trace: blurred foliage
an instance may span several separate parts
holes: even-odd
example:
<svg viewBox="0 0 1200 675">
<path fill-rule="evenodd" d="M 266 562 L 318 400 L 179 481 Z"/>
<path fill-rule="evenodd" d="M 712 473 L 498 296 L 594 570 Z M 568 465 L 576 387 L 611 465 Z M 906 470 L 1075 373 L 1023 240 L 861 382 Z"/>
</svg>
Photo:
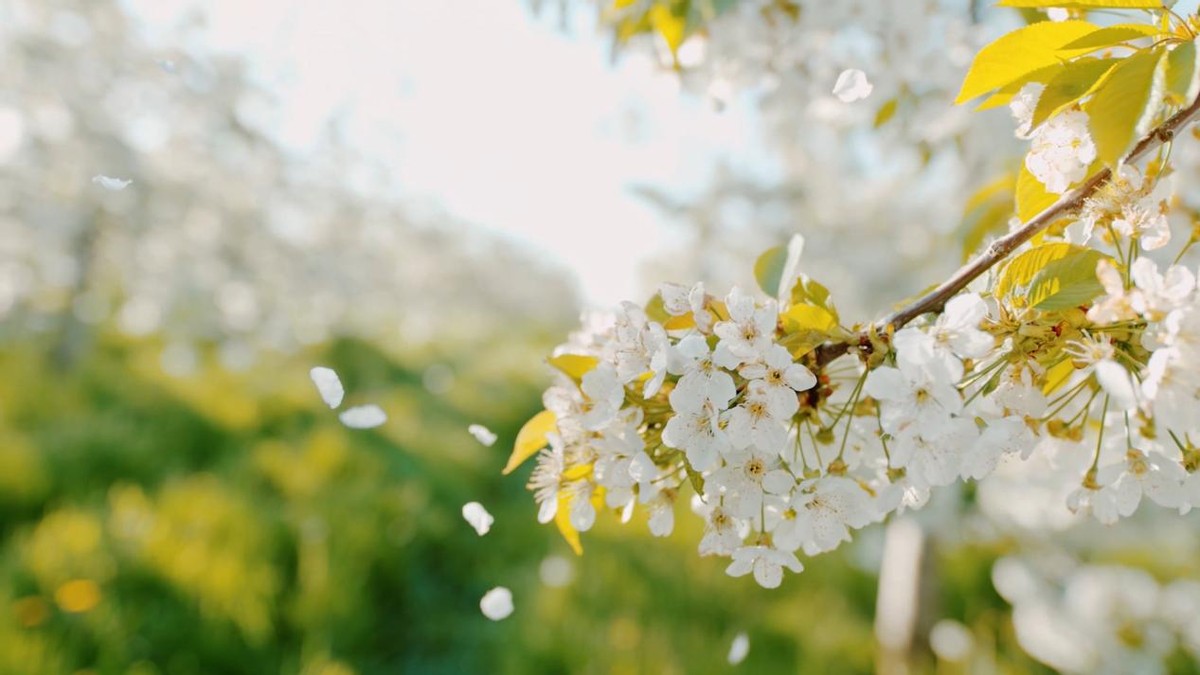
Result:
<svg viewBox="0 0 1200 675">
<path fill-rule="evenodd" d="M 752 637 L 746 672 L 873 672 L 872 630 L 875 578 L 847 552 L 811 561 L 805 573 L 774 593 L 725 576 L 719 561 L 694 556 L 700 520 L 681 514 L 678 534 L 668 540 L 649 538 L 644 522 L 623 526 L 606 517 L 588 537 L 589 555 L 576 559 L 552 530 L 538 526 L 521 478 L 498 474 L 520 422 L 537 408 L 539 383 L 511 365 L 536 361 L 539 348 L 496 342 L 487 352 L 470 355 L 425 351 L 390 358 L 365 343 L 347 340 L 302 355 L 270 357 L 244 373 L 222 370 L 208 353 L 193 374 L 166 376 L 158 365 L 162 344 L 104 335 L 70 370 L 62 370 L 39 342 L 10 343 L 0 356 L 0 670 L 7 673 L 693 673 L 728 672 L 725 655 L 733 635 L 744 629 Z M 374 401 L 388 409 L 391 420 L 377 431 L 348 431 L 321 402 L 305 373 L 313 363 L 329 364 L 343 375 L 351 403 Z M 949 606 L 966 621 L 986 615 L 1002 631 L 1003 604 L 990 590 L 987 553 L 956 563 L 943 590 L 950 598 L 972 598 Z M 479 597 L 496 584 L 513 588 L 517 612 L 504 622 L 490 623 L 478 610 Z M 492 532 L 480 539 L 461 518 L 459 508 L 469 500 L 481 500 L 497 518 Z M 485 423 L 501 436 L 493 449 L 478 445 L 465 430 L 471 422 Z M 541 567 L 557 568 L 558 583 L 543 584 Z"/>
</svg>

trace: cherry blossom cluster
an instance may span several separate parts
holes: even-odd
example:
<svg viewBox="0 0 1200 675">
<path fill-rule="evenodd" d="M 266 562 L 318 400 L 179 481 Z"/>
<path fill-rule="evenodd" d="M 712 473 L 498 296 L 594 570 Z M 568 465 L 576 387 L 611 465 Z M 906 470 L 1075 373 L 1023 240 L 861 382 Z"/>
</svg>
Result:
<svg viewBox="0 0 1200 675">
<path fill-rule="evenodd" d="M 556 423 L 529 482 L 539 504 L 539 521 L 549 522 L 568 509 L 570 527 L 581 532 L 591 528 L 601 507 L 616 510 L 627 521 L 639 503 L 648 512 L 650 532 L 664 537 L 674 529 L 674 504 L 685 489 L 693 489 L 692 510 L 707 522 L 699 554 L 730 556 L 729 575 L 751 574 L 766 588 L 780 585 L 783 570 L 802 571 L 798 551 L 810 556 L 835 549 L 856 529 L 881 520 L 894 510 L 924 505 L 931 488 L 990 473 L 1002 456 L 1032 449 L 1035 435 L 1023 419 L 989 398 L 971 401 L 961 384 L 978 378 L 967 365 L 994 353 L 995 337 L 979 328 L 989 309 L 976 293 L 956 298 L 937 321 L 925 327 L 903 329 L 894 335 L 895 355 L 874 364 L 849 355 L 822 365 L 812 349 L 797 355 L 785 345 L 794 344 L 776 299 L 758 299 L 735 287 L 721 300 L 706 294 L 701 284 L 690 288 L 668 284 L 661 289 L 661 322 L 633 303 L 575 335 L 559 352 L 594 358 L 595 365 L 575 381 L 566 375 L 543 398 Z M 1005 385 L 1011 399 L 1020 401 L 1019 380 Z"/>
<path fill-rule="evenodd" d="M 1045 312 L 1025 306 L 1027 298 L 993 284 L 953 297 L 944 308 L 898 330 L 822 329 L 796 322 L 818 308 L 801 294 L 762 299 L 735 287 L 722 299 L 707 294 L 702 286 L 665 285 L 646 308 L 627 302 L 609 317 L 595 316 L 557 352 L 587 366 L 565 374 L 543 399 L 555 422 L 531 480 L 542 523 L 562 518 L 578 533 L 592 528 L 599 510 L 612 509 L 628 522 L 639 505 L 648 513 L 650 532 L 663 537 L 673 531 L 676 501 L 690 489 L 692 510 L 706 522 L 699 553 L 731 557 L 727 571 L 734 577 L 751 573 L 765 588 L 780 585 L 783 570 L 802 571 L 798 552 L 810 556 L 835 549 L 858 529 L 900 510 L 924 506 L 933 488 L 987 477 L 1002 465 L 1022 462 L 1037 453 L 1058 472 L 1068 509 L 1108 524 L 1133 513 L 1144 498 L 1184 513 L 1200 501 L 1197 401 L 1200 397 L 1200 307 L 1195 274 L 1184 266 L 1160 264 L 1140 252 L 1169 244 L 1170 234 L 1155 181 L 1126 166 L 1108 186 L 1095 194 L 1059 233 L 1044 239 L 1097 249 L 1096 277 L 1104 293 L 1075 307 Z M 820 345 L 852 335 L 860 347 L 825 363 Z"/>
</svg>

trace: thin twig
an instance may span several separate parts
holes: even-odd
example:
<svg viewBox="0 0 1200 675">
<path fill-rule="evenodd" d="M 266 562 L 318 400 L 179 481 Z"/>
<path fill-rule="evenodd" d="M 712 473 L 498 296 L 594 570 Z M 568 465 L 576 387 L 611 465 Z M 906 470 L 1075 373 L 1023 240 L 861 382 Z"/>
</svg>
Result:
<svg viewBox="0 0 1200 675">
<path fill-rule="evenodd" d="M 974 280 L 1010 255 L 1019 247 L 1066 214 L 1080 209 L 1086 200 L 1111 181 L 1112 169 L 1105 168 L 1091 177 L 1076 189 L 1068 193 L 1016 230 L 993 241 L 984 252 L 958 270 L 947 280 L 925 295 L 874 324 L 874 330 L 883 335 L 900 328 L 923 314 L 940 311 L 946 303 Z M 1141 139 L 1122 161 L 1128 163 L 1138 160 L 1149 151 L 1172 140 L 1178 132 L 1200 114 L 1200 98 L 1173 115 Z M 824 365 L 845 354 L 855 347 L 861 350 L 869 350 L 872 345 L 865 331 L 850 342 L 824 344 L 817 351 L 817 362 Z"/>
</svg>

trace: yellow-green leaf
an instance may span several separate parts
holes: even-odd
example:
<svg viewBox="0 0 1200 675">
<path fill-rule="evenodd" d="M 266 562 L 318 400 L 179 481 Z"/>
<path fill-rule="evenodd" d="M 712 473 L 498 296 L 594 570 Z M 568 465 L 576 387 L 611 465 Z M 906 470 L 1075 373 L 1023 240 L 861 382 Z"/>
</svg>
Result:
<svg viewBox="0 0 1200 675">
<path fill-rule="evenodd" d="M 1096 276 L 1096 264 L 1107 256 L 1093 249 L 1063 242 L 1055 242 L 1034 247 L 1017 256 L 1002 271 L 996 285 L 995 294 L 998 298 L 1006 298 L 1012 306 L 1029 307 L 1044 311 L 1054 311 L 1086 304 L 1104 291 Z"/>
<path fill-rule="evenodd" d="M 803 251 L 804 239 L 799 235 L 793 235 L 788 244 L 771 248 L 759 256 L 754 265 L 754 274 L 757 282 L 764 293 L 773 298 L 780 298 L 784 283 L 789 283 L 796 278 L 799 259 Z"/>
<path fill-rule="evenodd" d="M 671 315 L 666 311 L 661 293 L 655 293 L 645 305 L 644 310 L 650 320 L 662 323 L 670 319 Z"/>
<path fill-rule="evenodd" d="M 553 412 L 543 410 L 527 421 L 518 433 L 514 444 L 514 448 L 501 474 L 507 475 L 517 468 L 526 460 L 548 445 L 547 434 L 556 431 L 556 418 Z"/>
<path fill-rule="evenodd" d="M 1083 110 L 1088 113 L 1090 130 L 1097 152 L 1097 157 L 1102 163 L 1113 166 L 1121 159 L 1139 137 L 1148 131 L 1161 105 L 1161 98 L 1154 95 L 1156 79 L 1161 86 L 1166 64 L 1165 53 L 1161 48 L 1139 52 L 1123 60 L 1109 71 L 1096 86 L 1092 95 L 1083 105 Z"/>
<path fill-rule="evenodd" d="M 1109 257 L 1094 249 L 1082 247 L 1075 247 L 1060 258 L 1048 262 L 1033 278 L 1026 293 L 1026 305 L 1041 311 L 1056 311 L 1088 304 L 1105 291 L 1097 277 L 1096 270 L 1098 262 Z"/>
<path fill-rule="evenodd" d="M 1162 0 L 1000 0 L 999 6 L 1022 8 L 1052 8 L 1085 9 L 1161 9 L 1163 5 Z"/>
<path fill-rule="evenodd" d="M 975 192 L 965 206 L 959 230 L 959 236 L 962 246 L 962 255 L 964 260 L 968 259 L 979 247 L 990 233 L 1006 231 L 1009 218 L 1013 215 L 1015 180 L 1013 174 L 1008 173 L 1000 178 L 986 185 Z"/>
<path fill-rule="evenodd" d="M 1057 49 L 1097 29 L 1095 25 L 1087 21 L 1072 20 L 1059 22 L 1042 22 L 1031 24 L 1006 34 L 983 48 L 976 56 L 965 78 L 961 89 L 955 103 L 961 103 L 1009 84 L 1030 73 L 1059 62 Z"/>
<path fill-rule="evenodd" d="M 1065 66 L 1061 63 L 1056 63 L 1033 71 L 1004 86 L 985 99 L 976 107 L 977 112 L 1008 105 L 1020 90 L 1027 84 L 1034 82 L 1046 83 L 1050 81 L 1062 71 Z"/>
<path fill-rule="evenodd" d="M 873 125 L 875 128 L 879 128 L 888 122 L 896 113 L 898 105 L 898 98 L 894 97 L 889 99 L 877 110 Z"/>
<path fill-rule="evenodd" d="M 1022 289 L 1026 288 L 1034 278 L 1048 263 L 1062 258 L 1078 247 L 1067 243 L 1058 242 L 1033 247 L 1017 256 L 1006 265 L 997 280 L 995 296 L 999 298 L 1007 297 Z M 1023 298 L 1017 298 L 1017 305 L 1025 305 Z"/>
<path fill-rule="evenodd" d="M 754 274 L 760 288 L 769 296 L 774 297 L 778 294 L 781 279 L 787 256 L 787 246 L 776 246 L 766 251 L 759 256 L 754 265 Z"/>
<path fill-rule="evenodd" d="M 1027 222 L 1053 204 L 1058 200 L 1059 196 L 1046 191 L 1045 187 L 1023 164 L 1017 177 L 1015 195 L 1015 209 L 1018 219 L 1022 222 Z"/>
<path fill-rule="evenodd" d="M 1189 41 L 1176 46 L 1169 54 L 1167 60 L 1166 83 L 1166 89 L 1176 104 L 1182 105 L 1192 102 L 1200 93 L 1200 72 L 1197 68 L 1197 51 L 1195 41 Z"/>
<path fill-rule="evenodd" d="M 838 323 L 838 312 L 832 301 L 828 288 L 805 274 L 799 274 L 789 293 L 790 304 L 797 305 L 813 305 L 825 309 L 833 318 L 834 323 Z"/>
<path fill-rule="evenodd" d="M 1108 48 L 1133 40 L 1154 36 L 1159 34 L 1157 27 L 1145 24 L 1119 24 L 1102 28 L 1066 44 L 1059 49 L 1060 56 L 1069 57 L 1090 53 L 1097 50 Z"/>
<path fill-rule="evenodd" d="M 595 368 L 599 361 L 596 357 L 592 356 L 567 353 L 549 358 L 548 363 L 578 383 L 582 380 L 583 376 Z"/>
<path fill-rule="evenodd" d="M 835 316 L 823 307 L 807 304 L 797 304 L 789 308 L 782 316 L 785 333 L 791 333 L 810 332 L 827 333 L 837 328 L 837 320 Z"/>
<path fill-rule="evenodd" d="M 672 55 L 675 55 L 686 37 L 686 17 L 678 15 L 666 4 L 656 4 L 649 10 L 648 18 L 655 31 L 661 36 L 668 47 Z"/>
<path fill-rule="evenodd" d="M 1114 58 L 1086 58 L 1071 62 L 1053 79 L 1047 84 L 1039 99 L 1032 118 L 1032 126 L 1035 128 L 1090 92 L 1110 69 L 1122 60 Z"/>
<path fill-rule="evenodd" d="M 1068 382 L 1075 369 L 1072 359 L 1065 358 L 1058 363 L 1047 370 L 1045 375 L 1045 379 L 1042 391 L 1044 395 L 1048 395 L 1055 391 Z"/>
</svg>

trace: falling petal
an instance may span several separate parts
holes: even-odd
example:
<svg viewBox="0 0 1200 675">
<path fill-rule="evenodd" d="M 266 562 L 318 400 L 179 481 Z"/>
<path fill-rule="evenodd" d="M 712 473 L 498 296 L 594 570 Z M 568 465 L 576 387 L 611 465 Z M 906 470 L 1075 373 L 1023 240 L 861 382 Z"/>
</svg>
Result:
<svg viewBox="0 0 1200 675">
<path fill-rule="evenodd" d="M 727 658 L 729 665 L 738 665 L 745 659 L 748 654 L 750 646 L 748 635 L 745 632 L 741 632 L 736 635 L 731 644 Z"/>
<path fill-rule="evenodd" d="M 485 446 L 490 447 L 497 441 L 497 435 L 483 425 L 473 424 L 468 427 L 468 431 L 473 435 L 478 442 Z"/>
<path fill-rule="evenodd" d="M 119 191 L 123 190 L 130 185 L 133 181 L 101 175 L 97 175 L 92 178 L 92 182 L 100 186 L 105 189 L 112 191 Z"/>
<path fill-rule="evenodd" d="M 462 507 L 462 513 L 463 517 L 476 531 L 478 535 L 482 536 L 488 533 L 494 521 L 494 517 L 478 502 L 469 502 Z"/>
<path fill-rule="evenodd" d="M 504 587 L 497 587 L 488 591 L 480 601 L 480 607 L 483 614 L 488 618 L 494 621 L 499 621 L 511 615 L 514 609 L 511 591 Z"/>
<path fill-rule="evenodd" d="M 840 74 L 834 86 L 832 93 L 843 102 L 849 103 L 864 99 L 872 92 L 873 86 L 868 80 L 866 75 L 863 71 L 856 69 L 847 69 Z"/>
<path fill-rule="evenodd" d="M 340 405 L 344 396 L 344 387 L 339 377 L 335 371 L 327 367 L 315 367 L 310 370 L 310 376 L 324 402 L 332 409 Z"/>
<path fill-rule="evenodd" d="M 367 429 L 379 426 L 386 422 L 387 418 L 386 414 L 378 405 L 369 404 L 350 408 L 340 413 L 339 418 L 346 427 L 357 429 Z"/>
</svg>

